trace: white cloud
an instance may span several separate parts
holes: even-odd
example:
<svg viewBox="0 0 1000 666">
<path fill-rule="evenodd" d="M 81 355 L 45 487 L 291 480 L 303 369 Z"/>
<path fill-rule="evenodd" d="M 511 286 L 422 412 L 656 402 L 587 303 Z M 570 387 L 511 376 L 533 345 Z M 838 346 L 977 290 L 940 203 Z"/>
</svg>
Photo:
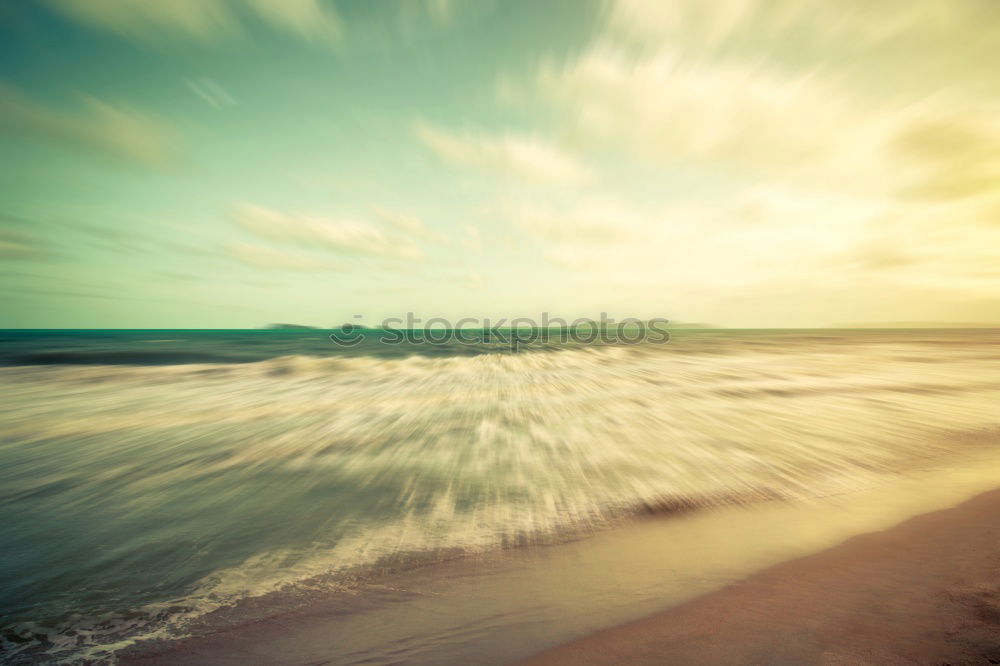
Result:
<svg viewBox="0 0 1000 666">
<path fill-rule="evenodd" d="M 882 289 L 883 297 L 915 298 L 914 283 L 954 297 L 996 295 L 996 253 L 984 250 L 983 240 L 1000 227 L 1000 116 L 983 78 L 982 56 L 1000 51 L 999 5 L 966 0 L 953 2 L 844 3 L 741 0 L 654 2 L 624 0 L 608 3 L 607 25 L 594 41 L 569 59 L 543 61 L 526 81 L 505 74 L 495 82 L 498 101 L 560 118 L 575 146 L 605 155 L 604 186 L 618 185 L 621 195 L 601 209 L 579 195 L 573 203 L 544 201 L 509 212 L 509 220 L 541 244 L 543 257 L 561 269 L 575 269 L 574 281 L 596 294 L 609 282 L 634 291 L 668 289 L 678 303 L 710 302 L 733 306 L 726 292 L 745 298 L 774 298 L 767 316 L 798 303 L 808 292 L 835 293 L 849 305 L 848 293 Z M 632 173 L 642 180 L 637 188 L 626 180 Z"/>
<path fill-rule="evenodd" d="M 996 21 L 1000 12 L 990 0 L 954 0 L 947 2 L 920 0 L 884 0 L 880 2 L 849 0 L 833 3 L 822 0 L 717 0 L 709 4 L 699 0 L 674 0 L 670 2 L 649 2 L 645 0 L 613 0 L 608 6 L 608 29 L 615 37 L 639 46 L 655 46 L 670 42 L 701 51 L 720 50 L 728 45 L 764 41 L 772 51 L 786 48 L 798 38 L 815 47 L 847 53 L 890 45 L 916 48 L 916 52 L 945 52 L 962 43 L 973 47 L 970 37 L 998 35 Z"/>
<path fill-rule="evenodd" d="M 233 218 L 237 225 L 254 235 L 273 242 L 309 247 L 330 249 L 347 254 L 357 254 L 409 260 L 420 259 L 423 255 L 421 249 L 408 237 L 398 234 L 390 234 L 376 226 L 360 221 L 337 219 L 308 214 L 292 214 L 252 205 L 241 205 L 236 211 Z"/>
<path fill-rule="evenodd" d="M 400 230 L 413 235 L 423 235 L 427 233 L 427 227 L 419 217 L 391 210 L 378 206 L 374 206 L 373 210 L 383 221 Z"/>
<path fill-rule="evenodd" d="M 244 264 L 255 268 L 288 270 L 314 270 L 328 267 L 313 258 L 287 252 L 273 247 L 238 242 L 229 244 L 226 249 L 231 257 Z"/>
<path fill-rule="evenodd" d="M 610 4 L 609 20 L 612 30 L 624 38 L 644 44 L 663 43 L 664 38 L 677 36 L 695 31 L 701 43 L 714 46 L 731 34 L 736 27 L 748 17 L 755 3 L 750 0 L 717 0 L 710 4 L 693 0 L 675 0 L 671 2 L 649 2 L 645 0 L 619 0 Z"/>
<path fill-rule="evenodd" d="M 608 3 L 607 24 L 592 43 L 571 59 L 542 61 L 533 80 L 524 83 L 503 75 L 495 82 L 498 100 L 511 104 L 548 106 L 564 119 L 579 145 L 673 167 L 695 165 L 724 169 L 747 177 L 789 180 L 839 191 L 887 193 L 899 187 L 897 172 L 904 167 L 891 147 L 900 131 L 927 118 L 996 117 L 995 99 L 983 85 L 963 85 L 993 55 L 1000 58 L 1000 5 L 963 0 L 950 3 L 845 1 L 844 6 L 821 2 L 741 0 L 655 2 L 620 0 Z M 926 63 L 916 77 L 914 62 Z"/>
<path fill-rule="evenodd" d="M 569 203 L 527 201 L 505 206 L 499 214 L 523 232 L 538 239 L 557 243 L 590 244 L 600 245 L 633 240 L 641 240 L 646 234 L 650 222 L 631 206 L 617 198 L 587 194 L 575 194 Z"/>
<path fill-rule="evenodd" d="M 320 0 L 244 0 L 255 10 L 261 19 L 273 26 L 298 35 L 309 41 L 335 43 L 343 37 L 344 27 L 331 2 Z"/>
<path fill-rule="evenodd" d="M 561 110 L 585 140 L 610 146 L 656 162 L 677 163 L 693 161 L 728 164 L 743 169 L 809 173 L 822 169 L 825 177 L 831 166 L 870 158 L 871 147 L 884 139 L 878 117 L 869 118 L 848 91 L 812 72 L 791 74 L 752 63 L 692 61 L 680 53 L 664 50 L 638 56 L 612 44 L 600 43 L 567 64 L 547 64 L 539 70 L 537 86 L 540 95 Z"/>
<path fill-rule="evenodd" d="M 14 88 L 0 83 L 0 128 L 9 132 L 53 140 L 64 144 L 94 150 L 109 156 L 149 166 L 159 166 L 170 162 L 175 156 L 178 146 L 177 133 L 160 119 L 129 108 L 85 96 L 83 110 L 68 111 L 52 108 L 28 97 Z"/>
<path fill-rule="evenodd" d="M 497 136 L 470 134 L 455 134 L 419 122 L 415 128 L 416 135 L 431 151 L 444 161 L 457 166 L 465 166 L 514 175 L 531 180 L 571 183 L 583 181 L 589 177 L 589 171 L 575 157 L 536 136 L 525 137 L 508 134 Z"/>
<path fill-rule="evenodd" d="M 372 210 L 377 218 L 392 228 L 415 239 L 425 240 L 440 244 L 449 244 L 449 239 L 445 235 L 429 227 L 419 216 L 390 209 L 380 206 L 373 206 Z"/>
</svg>

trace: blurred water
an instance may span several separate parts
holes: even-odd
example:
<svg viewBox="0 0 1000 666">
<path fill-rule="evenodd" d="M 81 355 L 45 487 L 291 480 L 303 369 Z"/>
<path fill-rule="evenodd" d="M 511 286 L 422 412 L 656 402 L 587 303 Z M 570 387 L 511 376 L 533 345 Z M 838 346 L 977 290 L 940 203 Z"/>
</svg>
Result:
<svg viewBox="0 0 1000 666">
<path fill-rule="evenodd" d="M 945 461 L 995 441 L 1000 400 L 1000 334 L 996 331 L 844 331 L 682 332 L 668 345 L 537 347 L 519 355 L 483 348 L 368 347 L 345 350 L 331 344 L 323 331 L 159 332 L 4 333 L 0 389 L 0 577 L 4 659 L 105 654 L 137 637 L 178 635 L 207 612 L 281 589 L 287 600 L 335 590 L 383 570 L 502 546 L 552 540 L 607 525 L 636 512 L 778 497 L 794 499 L 876 485 L 896 473 Z"/>
</svg>

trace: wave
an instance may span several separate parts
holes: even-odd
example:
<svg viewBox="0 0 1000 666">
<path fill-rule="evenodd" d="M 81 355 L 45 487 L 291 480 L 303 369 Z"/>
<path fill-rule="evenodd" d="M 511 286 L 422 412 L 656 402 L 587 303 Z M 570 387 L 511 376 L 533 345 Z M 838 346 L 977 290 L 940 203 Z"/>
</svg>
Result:
<svg viewBox="0 0 1000 666">
<path fill-rule="evenodd" d="M 217 631 L 294 611 L 316 599 L 340 593 L 355 594 L 361 588 L 397 573 L 503 549 L 558 544 L 584 537 L 634 518 L 673 515 L 727 505 L 750 505 L 761 502 L 790 499 L 767 489 L 726 495 L 649 497 L 632 503 L 616 502 L 583 510 L 556 525 L 514 524 L 498 532 L 494 526 L 484 527 L 481 514 L 449 523 L 447 538 L 433 534 L 416 537 L 405 520 L 370 531 L 362 537 L 350 539 L 332 549 L 296 562 L 295 551 L 278 549 L 250 558 L 238 566 L 213 572 L 184 595 L 120 611 L 81 617 L 78 613 L 15 623 L 5 627 L 0 642 L 5 663 L 116 663 L 115 655 L 129 646 L 175 641 Z"/>
<path fill-rule="evenodd" d="M 15 575 L 4 599 L 5 650 L 14 655 L 105 656 L 134 640 L 203 631 L 369 580 L 381 571 L 494 549 L 571 538 L 640 515 L 697 509 L 722 503 L 803 499 L 877 484 L 889 476 L 996 444 L 1000 367 L 992 341 L 950 346 L 903 338 L 880 343 L 806 340 L 780 344 L 766 337 L 762 346 L 726 341 L 726 353 L 699 354 L 646 346 L 564 349 L 558 353 L 404 357 L 287 355 L 246 363 L 184 363 L 164 365 L 60 365 L 0 367 L 0 484 L 7 523 L 0 526 L 0 541 L 18 543 L 1 564 Z"/>
</svg>

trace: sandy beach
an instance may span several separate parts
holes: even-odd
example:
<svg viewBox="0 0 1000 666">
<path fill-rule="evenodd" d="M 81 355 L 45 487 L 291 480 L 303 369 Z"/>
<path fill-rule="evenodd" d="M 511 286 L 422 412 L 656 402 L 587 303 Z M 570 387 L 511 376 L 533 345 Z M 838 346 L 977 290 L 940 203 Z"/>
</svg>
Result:
<svg viewBox="0 0 1000 666">
<path fill-rule="evenodd" d="M 589 637 L 542 653 L 524 663 L 538 666 L 596 664 L 952 664 L 1000 664 L 1000 490 L 993 490 L 954 508 L 924 514 L 885 531 L 858 536 L 828 550 L 767 569 L 725 589 L 647 618 L 597 633 Z"/>
<path fill-rule="evenodd" d="M 1000 646 L 1000 489 L 995 489 L 997 463 L 985 456 L 948 471 L 932 470 L 868 491 L 804 503 L 777 502 L 749 507 L 731 507 L 649 518 L 580 540 L 551 547 L 517 549 L 482 558 L 464 558 L 386 577 L 346 594 L 324 595 L 300 611 L 282 612 L 272 608 L 257 620 L 246 619 L 234 627 L 230 620 L 180 641 L 139 645 L 119 652 L 119 664 L 278 664 L 323 663 L 489 664 L 536 663 L 802 664 L 823 663 L 989 664 Z M 261 599 L 262 611 L 276 600 Z"/>
</svg>

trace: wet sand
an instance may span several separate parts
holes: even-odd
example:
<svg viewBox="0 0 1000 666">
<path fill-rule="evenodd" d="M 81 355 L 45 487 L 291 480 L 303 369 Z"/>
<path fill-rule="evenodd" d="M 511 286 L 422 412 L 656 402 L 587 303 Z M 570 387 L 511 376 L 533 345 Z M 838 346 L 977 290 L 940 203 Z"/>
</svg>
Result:
<svg viewBox="0 0 1000 666">
<path fill-rule="evenodd" d="M 879 641 L 896 634 L 885 646 L 917 644 L 939 630 L 970 638 L 967 663 L 990 663 L 974 651 L 989 655 L 991 626 L 976 618 L 977 607 L 988 618 L 998 582 L 1000 503 L 996 491 L 1000 460 L 992 453 L 941 469 L 928 469 L 867 490 L 810 501 L 734 506 L 641 519 L 582 539 L 550 546 L 506 550 L 388 574 L 344 593 L 322 594 L 288 609 L 280 599 L 261 598 L 250 615 L 246 604 L 182 640 L 136 644 L 117 653 L 120 664 L 390 664 L 513 664 L 549 649 L 544 659 L 572 663 L 808 663 L 859 663 L 859 656 L 837 650 L 862 643 L 849 636 L 871 628 Z M 869 663 L 894 663 L 869 645 Z M 963 663 L 928 659 L 902 663 Z M 661 616 L 667 619 L 668 636 L 657 622 Z M 618 629 L 587 637 L 610 626 Z M 939 609 L 927 601 L 948 602 Z"/>
<path fill-rule="evenodd" d="M 1000 664 L 1000 492 L 999 488 L 976 497 L 959 506 L 918 516 L 887 530 L 856 536 L 833 548 L 772 567 L 724 589 L 666 611 L 545 651 L 524 663 L 536 666 L 603 664 L 951 664 Z"/>
</svg>

